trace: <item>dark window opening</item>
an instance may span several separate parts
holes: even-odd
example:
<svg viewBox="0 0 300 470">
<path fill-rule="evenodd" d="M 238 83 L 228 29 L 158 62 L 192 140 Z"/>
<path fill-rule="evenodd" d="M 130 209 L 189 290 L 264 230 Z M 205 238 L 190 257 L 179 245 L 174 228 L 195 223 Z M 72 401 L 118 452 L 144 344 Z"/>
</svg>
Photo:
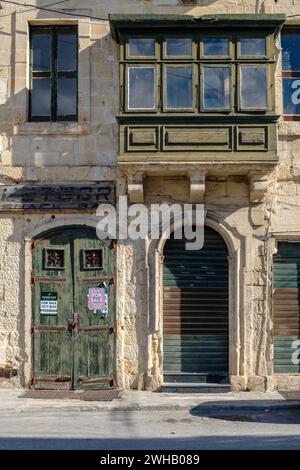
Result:
<svg viewBox="0 0 300 470">
<path fill-rule="evenodd" d="M 29 121 L 77 121 L 78 107 L 78 31 L 76 26 L 51 26 L 47 27 L 32 27 L 30 33 L 30 96 Z"/>
</svg>

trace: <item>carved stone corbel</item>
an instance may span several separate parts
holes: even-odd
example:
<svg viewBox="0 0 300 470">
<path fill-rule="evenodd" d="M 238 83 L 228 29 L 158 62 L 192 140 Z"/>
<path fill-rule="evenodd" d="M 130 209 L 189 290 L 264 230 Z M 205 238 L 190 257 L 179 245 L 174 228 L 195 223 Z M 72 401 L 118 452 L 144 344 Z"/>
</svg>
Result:
<svg viewBox="0 0 300 470">
<path fill-rule="evenodd" d="M 205 190 L 205 174 L 201 174 L 195 173 L 197 174 L 191 174 L 189 175 L 190 179 L 190 202 L 193 203 L 202 203 L 204 202 Z"/>
<path fill-rule="evenodd" d="M 257 175 L 253 175 L 249 177 L 250 193 L 250 202 L 254 203 L 258 203 L 262 202 L 267 191 L 267 184 L 268 182 L 266 177 L 264 177 Z"/>
<path fill-rule="evenodd" d="M 144 201 L 144 190 L 143 186 L 144 174 L 142 173 L 138 173 L 140 174 L 136 174 L 128 176 L 128 190 L 129 202 L 132 203 L 143 203 Z"/>
</svg>

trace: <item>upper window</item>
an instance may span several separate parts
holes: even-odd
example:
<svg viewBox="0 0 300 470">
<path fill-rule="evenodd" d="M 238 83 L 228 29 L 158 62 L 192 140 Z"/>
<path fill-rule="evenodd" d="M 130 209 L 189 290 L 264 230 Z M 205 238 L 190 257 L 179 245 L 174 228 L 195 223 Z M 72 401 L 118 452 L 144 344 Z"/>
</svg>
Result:
<svg viewBox="0 0 300 470">
<path fill-rule="evenodd" d="M 33 26 L 30 31 L 31 41 L 30 48 L 31 54 L 30 67 L 31 65 L 30 76 L 31 80 L 30 89 L 30 106 L 29 119 L 32 121 L 77 121 L 77 91 L 78 49 L 78 38 L 77 27 L 58 26 L 44 27 L 37 27 Z"/>
<path fill-rule="evenodd" d="M 206 37 L 208 38 L 203 38 L 202 42 L 203 46 L 203 56 L 206 57 L 229 57 L 229 40 L 230 39 L 226 38 Z"/>
<path fill-rule="evenodd" d="M 266 41 L 264 37 L 257 38 L 251 37 L 245 37 L 240 39 L 240 56 L 245 57 L 266 57 L 267 53 L 266 46 Z"/>
<path fill-rule="evenodd" d="M 121 48 L 121 76 L 123 111 L 130 113 L 179 113 L 224 113 L 228 114 L 262 112 L 270 111 L 270 85 L 271 75 L 269 69 L 273 62 L 270 37 L 261 35 L 233 37 L 224 35 L 215 35 L 191 36 L 178 34 L 156 37 L 142 35 L 128 36 Z"/>
<path fill-rule="evenodd" d="M 283 30 L 281 38 L 282 46 L 282 64 L 283 86 L 283 104 L 284 120 L 300 120 L 300 30 L 288 29 Z"/>
</svg>

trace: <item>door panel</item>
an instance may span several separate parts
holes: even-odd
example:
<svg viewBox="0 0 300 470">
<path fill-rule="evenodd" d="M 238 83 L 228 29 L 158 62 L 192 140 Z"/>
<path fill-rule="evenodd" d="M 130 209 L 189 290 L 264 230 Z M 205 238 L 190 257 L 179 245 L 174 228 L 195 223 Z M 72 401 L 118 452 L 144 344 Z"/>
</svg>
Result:
<svg viewBox="0 0 300 470">
<path fill-rule="evenodd" d="M 114 372 L 114 332 L 115 290 L 114 285 L 115 259 L 114 244 L 110 242 L 100 241 L 92 231 L 88 236 L 83 232 L 77 232 L 74 241 L 74 270 L 75 274 L 74 295 L 76 310 L 79 315 L 79 339 L 76 343 L 74 375 L 75 387 L 94 388 L 100 385 L 110 387 L 113 380 Z M 96 288 L 104 282 L 108 290 L 108 302 L 109 312 L 107 317 L 102 317 L 99 311 L 95 312 L 88 308 L 88 296 L 90 288 Z"/>
<path fill-rule="evenodd" d="M 115 262 L 115 254 L 113 244 L 98 240 L 94 229 L 71 228 L 50 233 L 34 242 L 33 257 L 33 288 L 32 292 L 33 300 L 33 382 L 36 388 L 78 388 L 85 387 L 100 388 L 113 386 L 115 337 L 114 332 L 115 310 L 115 288 L 114 284 Z M 101 282 L 105 282 L 108 289 L 108 315 L 103 319 L 99 311 L 94 312 L 88 309 L 88 300 L 89 288 L 96 288 Z M 57 298 L 57 309 L 56 313 L 53 301 Z M 50 299 L 52 302 L 41 303 L 44 299 Z"/>
<path fill-rule="evenodd" d="M 166 242 L 164 253 L 164 290 L 163 309 L 164 349 L 164 372 L 201 373 L 228 373 L 228 271 L 227 248 L 224 241 L 217 232 L 205 226 L 204 247 L 198 251 L 185 251 L 185 240 L 177 240 L 171 239 Z"/>
<path fill-rule="evenodd" d="M 72 372 L 72 347 L 70 334 L 68 330 L 68 321 L 72 312 L 72 278 L 71 255 L 71 239 L 69 233 L 58 232 L 53 236 L 46 239 L 36 240 L 34 244 L 32 281 L 34 286 L 33 291 L 33 331 L 34 367 L 34 380 L 37 388 L 51 388 L 51 383 L 56 383 L 59 388 L 69 388 L 71 384 Z M 51 293 L 57 296 L 57 314 L 42 314 L 41 303 L 45 293 Z"/>
</svg>

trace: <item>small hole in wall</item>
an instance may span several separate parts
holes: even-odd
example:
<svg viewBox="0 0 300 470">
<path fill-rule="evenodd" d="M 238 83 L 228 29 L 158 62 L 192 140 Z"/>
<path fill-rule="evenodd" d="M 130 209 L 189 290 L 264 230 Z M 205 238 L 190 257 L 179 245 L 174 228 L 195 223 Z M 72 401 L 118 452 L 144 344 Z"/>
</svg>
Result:
<svg viewBox="0 0 300 470">
<path fill-rule="evenodd" d="M 52 214 L 51 219 L 55 219 L 55 215 L 53 215 Z"/>
<path fill-rule="evenodd" d="M 25 222 L 30 223 L 31 221 L 31 219 L 29 218 L 25 220 L 27 221 Z"/>
</svg>

